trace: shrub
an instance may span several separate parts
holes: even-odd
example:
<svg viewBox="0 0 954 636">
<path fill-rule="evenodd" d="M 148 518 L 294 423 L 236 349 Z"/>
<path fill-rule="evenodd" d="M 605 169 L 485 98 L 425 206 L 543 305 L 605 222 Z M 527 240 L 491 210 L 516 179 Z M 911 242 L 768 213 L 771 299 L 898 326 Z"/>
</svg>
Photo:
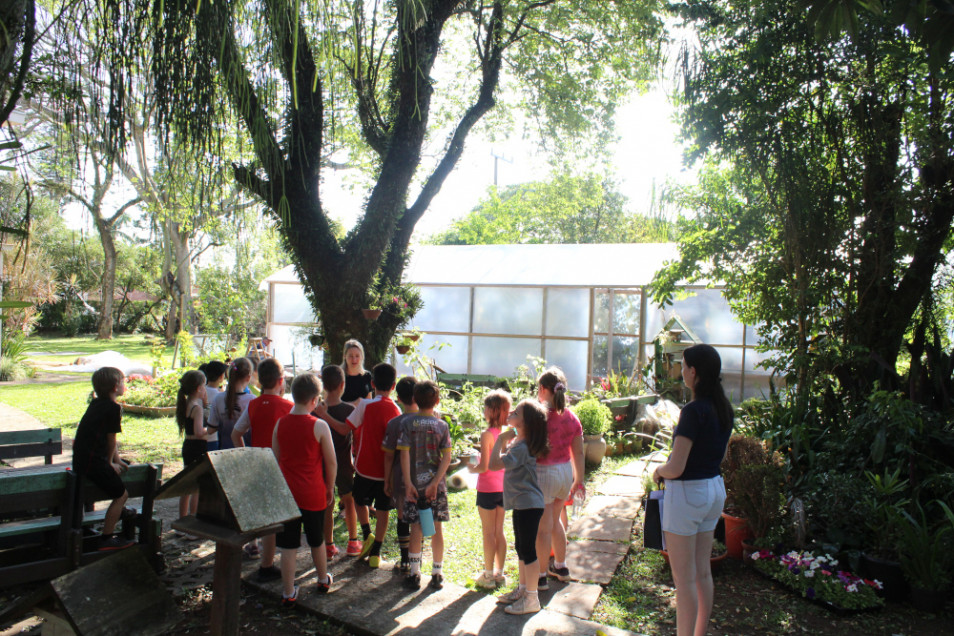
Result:
<svg viewBox="0 0 954 636">
<path fill-rule="evenodd" d="M 601 435 L 608 431 L 613 421 L 611 409 L 596 399 L 590 398 L 581 401 L 571 408 L 581 422 L 584 435 Z"/>
</svg>

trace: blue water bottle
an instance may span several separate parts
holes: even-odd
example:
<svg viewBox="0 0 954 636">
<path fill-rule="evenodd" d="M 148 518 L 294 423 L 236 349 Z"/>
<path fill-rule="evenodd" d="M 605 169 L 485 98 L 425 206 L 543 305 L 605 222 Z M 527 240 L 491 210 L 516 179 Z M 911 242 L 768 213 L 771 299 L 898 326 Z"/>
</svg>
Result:
<svg viewBox="0 0 954 636">
<path fill-rule="evenodd" d="M 433 512 L 430 505 L 424 498 L 418 500 L 417 506 L 422 533 L 424 537 L 430 537 L 435 534 L 435 530 Z"/>
</svg>

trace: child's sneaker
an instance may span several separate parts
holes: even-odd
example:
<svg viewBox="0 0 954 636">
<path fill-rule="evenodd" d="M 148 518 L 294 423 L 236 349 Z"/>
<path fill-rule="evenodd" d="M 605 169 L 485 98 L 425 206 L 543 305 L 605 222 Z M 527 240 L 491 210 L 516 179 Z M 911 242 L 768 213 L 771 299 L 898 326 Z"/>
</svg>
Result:
<svg viewBox="0 0 954 636">
<path fill-rule="evenodd" d="M 259 582 L 265 582 L 277 580 L 281 578 L 281 572 L 279 568 L 274 565 L 266 567 L 259 567 L 256 576 L 256 580 Z"/>
<path fill-rule="evenodd" d="M 495 589 L 497 585 L 495 578 L 493 576 L 489 576 L 483 571 L 480 576 L 475 580 L 475 586 L 485 589 Z"/>
<path fill-rule="evenodd" d="M 378 555 L 371 555 L 368 560 L 369 567 L 376 569 L 380 567 L 382 563 L 381 557 Z"/>
<path fill-rule="evenodd" d="M 439 590 L 443 588 L 443 577 L 441 573 L 433 574 L 432 575 L 429 583 L 429 587 L 436 590 Z"/>
<path fill-rule="evenodd" d="M 257 541 L 253 539 L 253 541 L 245 545 L 243 548 L 244 555 L 248 558 L 254 559 L 259 558 L 260 554 L 260 550 Z"/>
<path fill-rule="evenodd" d="M 562 582 L 568 582 L 571 578 L 570 573 L 567 567 L 558 568 L 553 565 L 549 566 L 549 575 L 557 579 Z"/>
<path fill-rule="evenodd" d="M 329 571 L 327 574 L 328 581 L 324 583 L 320 581 L 317 581 L 316 586 L 316 592 L 319 594 L 328 594 L 333 583 L 333 576 Z"/>
<path fill-rule="evenodd" d="M 299 586 L 295 585 L 291 596 L 285 596 L 283 592 L 281 604 L 283 608 L 288 608 L 290 609 L 296 606 L 299 590 Z"/>
<path fill-rule="evenodd" d="M 110 551 L 123 549 L 133 546 L 135 542 L 115 535 L 111 535 L 107 537 L 105 536 L 100 539 L 98 549 L 100 551 Z"/>
<path fill-rule="evenodd" d="M 497 598 L 497 604 L 511 604 L 522 598 L 526 595 L 526 588 L 518 585 L 518 587 L 508 593 L 504 594 Z"/>
<path fill-rule="evenodd" d="M 405 578 L 404 583 L 405 587 L 416 590 L 420 588 L 421 580 L 420 574 L 408 574 Z"/>
<path fill-rule="evenodd" d="M 508 579 L 505 574 L 502 573 L 493 577 L 497 587 L 504 587 L 507 585 Z"/>
<path fill-rule="evenodd" d="M 340 551 L 339 551 L 338 547 L 334 544 L 326 544 L 326 554 L 328 559 L 331 559 L 338 555 Z"/>
<path fill-rule="evenodd" d="M 364 540 L 360 553 L 358 555 L 358 559 L 364 559 L 369 555 L 375 541 L 374 534 L 368 536 L 368 538 Z"/>
<path fill-rule="evenodd" d="M 507 606 L 504 611 L 509 614 L 518 615 L 528 614 L 538 612 L 541 608 L 538 596 L 534 594 L 525 596 L 512 604 Z"/>
<path fill-rule="evenodd" d="M 539 576 L 538 581 L 538 588 L 537 586 L 538 591 L 545 591 L 549 590 L 548 578 L 546 574 Z"/>
<path fill-rule="evenodd" d="M 346 555 L 350 557 L 355 557 L 361 554 L 362 548 L 362 543 L 359 539 L 348 540 L 346 551 Z"/>
<path fill-rule="evenodd" d="M 410 573 L 411 565 L 409 561 L 401 561 L 399 565 L 399 570 L 400 574 L 406 575 Z"/>
</svg>

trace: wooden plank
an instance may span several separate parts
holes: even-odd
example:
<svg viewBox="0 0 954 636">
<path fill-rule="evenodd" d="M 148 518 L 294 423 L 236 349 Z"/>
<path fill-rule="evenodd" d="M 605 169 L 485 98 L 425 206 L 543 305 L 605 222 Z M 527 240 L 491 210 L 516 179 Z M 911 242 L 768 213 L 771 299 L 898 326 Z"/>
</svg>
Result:
<svg viewBox="0 0 954 636">
<path fill-rule="evenodd" d="M 14 536 L 38 532 L 49 531 L 59 528 L 61 521 L 61 516 L 51 516 L 37 519 L 28 519 L 4 523 L 0 527 L 0 537 Z"/>
<path fill-rule="evenodd" d="M 56 442 L 46 442 L 28 443 L 13 445 L 0 446 L 0 459 L 4 460 L 37 457 L 47 457 L 48 463 L 52 463 L 52 455 L 57 455 L 62 454 L 62 443 L 58 441 Z"/>
<path fill-rule="evenodd" d="M 60 489 L 66 486 L 68 477 L 65 470 L 34 472 L 0 472 L 0 499 L 14 495 L 35 493 L 52 490 Z"/>
<path fill-rule="evenodd" d="M 52 580 L 50 584 L 65 614 L 77 633 L 86 636 L 111 636 L 115 634 L 140 634 L 149 635 L 166 633 L 180 618 L 176 604 L 139 549 L 125 549 L 110 554 L 93 563 Z"/>
<path fill-rule="evenodd" d="M 34 443 L 50 443 L 62 441 L 62 433 L 61 429 L 55 428 L 39 429 L 7 431 L 0 431 L 0 446 Z"/>
<path fill-rule="evenodd" d="M 241 593 L 242 547 L 222 542 L 217 542 L 216 549 L 213 576 L 213 592 L 210 627 L 210 632 L 217 635 L 232 636 L 239 634 L 239 622 Z"/>
</svg>

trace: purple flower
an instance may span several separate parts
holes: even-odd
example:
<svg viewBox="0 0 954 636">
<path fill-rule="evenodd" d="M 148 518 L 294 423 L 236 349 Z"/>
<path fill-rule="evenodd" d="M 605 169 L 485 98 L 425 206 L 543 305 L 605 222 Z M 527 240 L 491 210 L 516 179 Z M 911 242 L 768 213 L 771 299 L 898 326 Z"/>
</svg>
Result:
<svg viewBox="0 0 954 636">
<path fill-rule="evenodd" d="M 799 574 L 801 570 L 797 567 L 793 565 L 794 566 L 790 566 L 789 569 L 793 574 Z"/>
<path fill-rule="evenodd" d="M 810 587 L 808 589 L 807 587 L 805 594 L 806 598 L 810 599 L 814 599 L 815 597 L 815 592 L 814 588 Z"/>
</svg>

